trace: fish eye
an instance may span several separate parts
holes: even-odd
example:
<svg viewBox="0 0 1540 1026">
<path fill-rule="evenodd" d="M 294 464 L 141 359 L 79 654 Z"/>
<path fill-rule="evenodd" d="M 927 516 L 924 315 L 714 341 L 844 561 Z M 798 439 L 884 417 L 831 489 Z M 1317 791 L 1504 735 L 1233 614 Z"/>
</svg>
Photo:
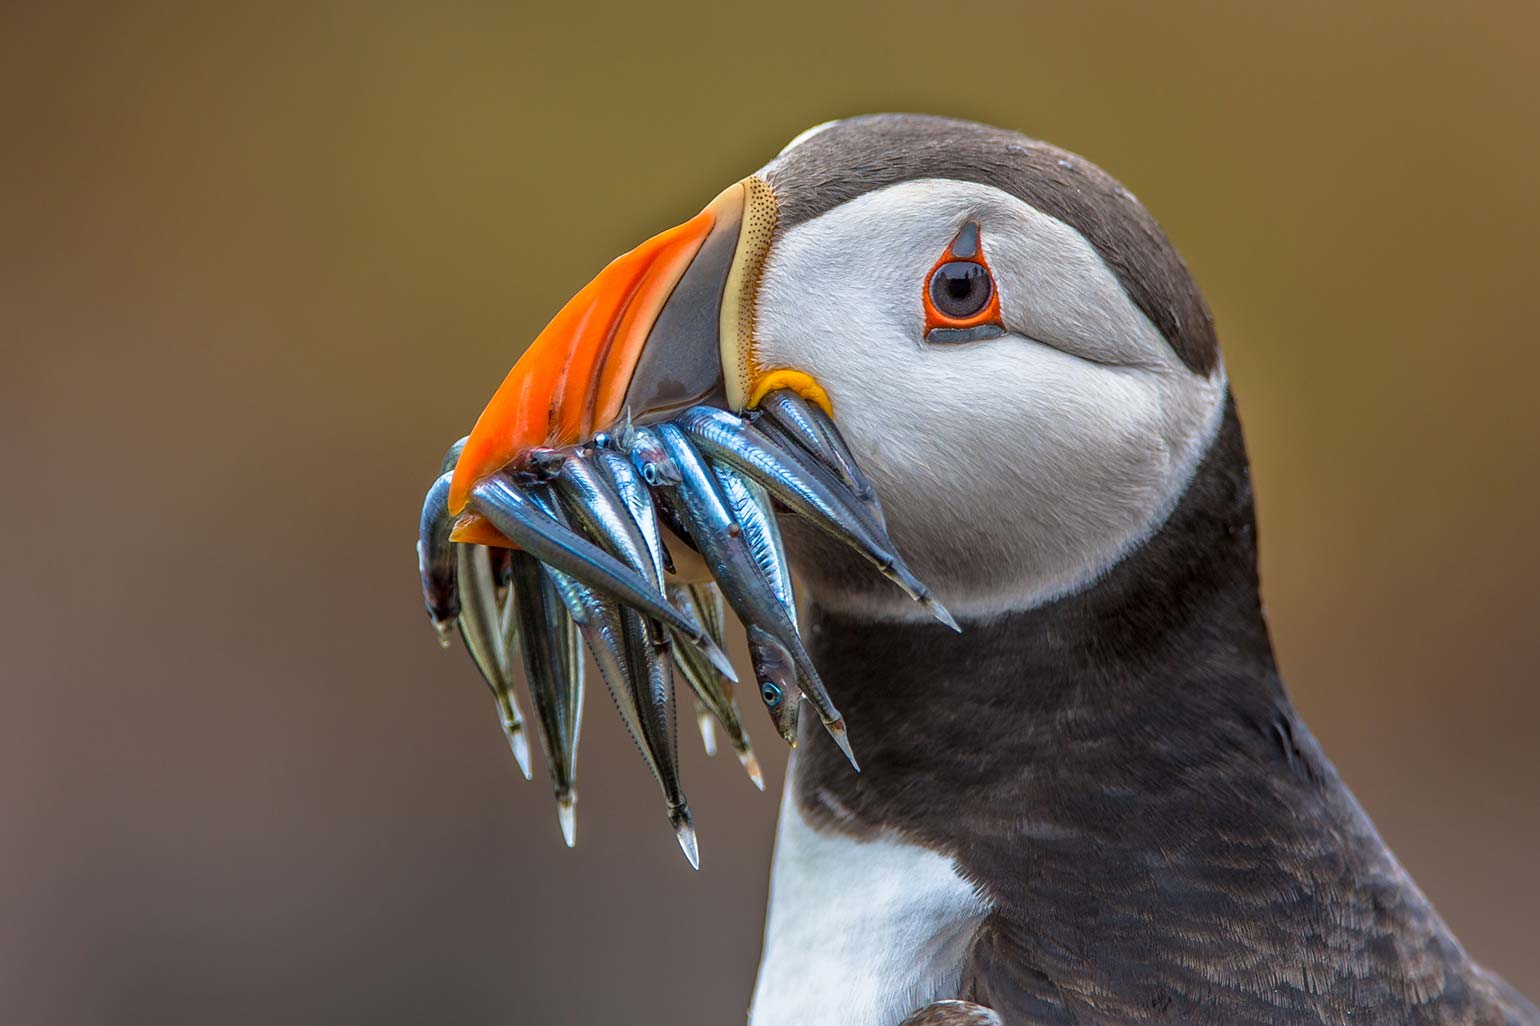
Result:
<svg viewBox="0 0 1540 1026">
<path fill-rule="evenodd" d="M 780 688 L 773 683 L 768 681 L 763 681 L 760 686 L 762 699 L 765 704 L 771 708 L 774 708 L 780 704 L 782 700 L 782 693 Z"/>
<path fill-rule="evenodd" d="M 950 261 L 936 268 L 931 278 L 930 287 L 931 302 L 939 312 L 948 317 L 959 320 L 971 318 L 984 310 L 993 294 L 993 283 L 987 270 L 983 265 L 969 261 Z"/>
</svg>

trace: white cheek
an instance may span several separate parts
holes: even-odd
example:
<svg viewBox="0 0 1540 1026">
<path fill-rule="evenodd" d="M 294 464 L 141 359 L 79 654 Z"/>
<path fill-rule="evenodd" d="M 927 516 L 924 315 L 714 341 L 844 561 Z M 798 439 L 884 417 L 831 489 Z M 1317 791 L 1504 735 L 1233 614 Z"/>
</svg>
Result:
<svg viewBox="0 0 1540 1026">
<path fill-rule="evenodd" d="M 1077 233 L 1033 210 L 990 210 L 984 233 L 987 255 L 994 239 L 1010 327 L 1052 340 L 1054 345 L 1019 336 L 962 345 L 926 345 L 919 285 L 957 219 L 958 196 L 941 205 L 955 183 L 908 183 L 859 199 L 787 233 L 770 253 L 760 291 L 756 357 L 765 366 L 795 367 L 814 375 L 830 394 L 841 429 L 880 492 L 898 549 L 955 613 L 981 615 L 1034 605 L 1087 584 L 1156 527 L 1174 506 L 1219 424 L 1226 392 L 1223 372 L 1206 377 L 1189 372 Z M 848 603 L 878 603 L 880 615 L 925 615 L 880 592 L 844 597 Z M 972 193 L 962 189 L 970 211 L 986 200 Z M 990 229 L 1014 217 L 1010 232 Z M 819 595 L 820 601 L 837 605 L 840 596 Z"/>
</svg>

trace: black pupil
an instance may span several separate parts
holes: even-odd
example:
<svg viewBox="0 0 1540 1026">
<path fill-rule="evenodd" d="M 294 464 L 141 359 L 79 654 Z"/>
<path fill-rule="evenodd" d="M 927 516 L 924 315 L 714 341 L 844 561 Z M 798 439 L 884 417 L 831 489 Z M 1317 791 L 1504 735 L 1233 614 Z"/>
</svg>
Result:
<svg viewBox="0 0 1540 1026">
<path fill-rule="evenodd" d="M 976 263 L 961 261 L 951 261 L 937 268 L 931 280 L 930 288 L 932 304 L 942 313 L 954 319 L 963 319 L 976 315 L 986 307 L 992 295 L 992 283 L 986 268 Z"/>
</svg>

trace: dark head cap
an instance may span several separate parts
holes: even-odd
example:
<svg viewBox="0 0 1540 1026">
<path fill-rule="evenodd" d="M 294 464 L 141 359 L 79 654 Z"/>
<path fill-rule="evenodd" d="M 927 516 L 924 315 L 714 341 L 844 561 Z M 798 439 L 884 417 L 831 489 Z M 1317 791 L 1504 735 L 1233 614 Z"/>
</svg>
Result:
<svg viewBox="0 0 1540 1026">
<path fill-rule="evenodd" d="M 1115 274 L 1132 302 L 1148 317 L 1187 366 L 1206 375 L 1218 365 L 1219 352 L 1211 314 L 1183 262 L 1154 219 L 1128 190 L 1100 168 L 1073 154 L 1020 134 L 964 120 L 916 114 L 877 114 L 845 119 L 811 133 L 766 165 L 759 174 L 773 187 L 779 206 L 778 232 L 796 226 L 863 194 L 915 179 L 950 179 L 996 187 L 1079 231 Z"/>
</svg>

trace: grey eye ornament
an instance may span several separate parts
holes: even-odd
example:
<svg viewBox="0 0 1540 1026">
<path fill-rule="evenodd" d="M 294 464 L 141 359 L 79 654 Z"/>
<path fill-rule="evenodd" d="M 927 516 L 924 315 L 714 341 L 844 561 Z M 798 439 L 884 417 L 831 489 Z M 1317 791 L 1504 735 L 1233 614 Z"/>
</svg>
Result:
<svg viewBox="0 0 1540 1026">
<path fill-rule="evenodd" d="M 962 227 L 927 276 L 923 292 L 925 315 L 925 339 L 931 343 L 958 343 L 998 338 L 1006 333 L 1001 318 L 1000 304 L 992 270 L 984 256 L 979 222 L 969 220 Z"/>
</svg>

